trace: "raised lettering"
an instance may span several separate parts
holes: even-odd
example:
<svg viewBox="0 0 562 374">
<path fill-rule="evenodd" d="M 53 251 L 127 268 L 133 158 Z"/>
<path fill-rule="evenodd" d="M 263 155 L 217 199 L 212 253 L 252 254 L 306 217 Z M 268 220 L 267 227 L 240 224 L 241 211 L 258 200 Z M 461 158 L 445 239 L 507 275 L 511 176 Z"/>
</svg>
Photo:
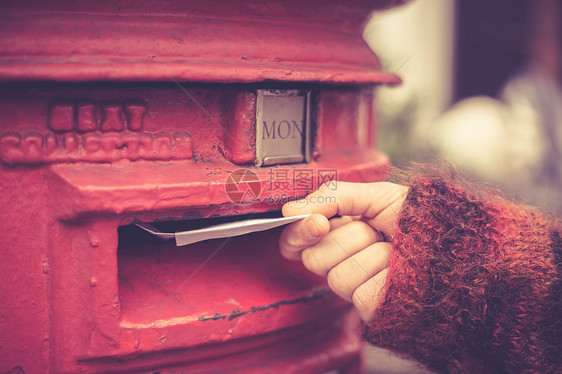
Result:
<svg viewBox="0 0 562 374">
<path fill-rule="evenodd" d="M 170 158 L 172 155 L 172 139 L 169 134 L 164 133 L 160 133 L 155 135 L 154 141 L 153 152 L 160 157 L 165 158 Z"/>
<path fill-rule="evenodd" d="M 284 120 L 280 122 L 278 126 L 278 132 L 279 138 L 284 139 L 285 139 L 290 136 L 291 130 L 291 126 L 289 122 L 285 120 Z"/>
<path fill-rule="evenodd" d="M 77 127 L 79 131 L 84 132 L 95 131 L 98 127 L 98 123 L 97 108 L 94 103 L 82 103 L 77 106 Z"/>
<path fill-rule="evenodd" d="M 4 134 L 0 140 L 0 155 L 3 161 L 10 164 L 25 159 L 21 147 L 21 138 L 20 134 L 16 133 L 8 133 Z"/>
<path fill-rule="evenodd" d="M 123 136 L 123 142 L 125 146 L 127 151 L 128 159 L 135 161 L 141 158 L 144 159 L 151 159 L 150 155 L 152 151 L 152 137 L 145 133 L 138 134 L 136 133 L 130 133 Z"/>
<path fill-rule="evenodd" d="M 91 132 L 80 136 L 75 133 L 56 134 L 52 133 L 43 134 L 32 132 L 22 135 L 17 132 L 7 132 L 0 137 L 0 160 L 5 163 L 11 165 L 18 163 L 29 164 L 68 162 L 107 162 L 124 159 L 135 160 L 167 160 L 174 159 L 181 160 L 192 159 L 192 143 L 191 136 L 185 132 L 177 132 L 172 134 L 161 132 L 156 134 L 131 132 L 119 133 L 109 133 Z"/>
<path fill-rule="evenodd" d="M 91 157 L 95 155 L 99 152 L 103 152 L 102 146 L 101 135 L 98 133 L 94 133 L 90 134 L 86 134 L 83 138 L 83 146 L 85 153 L 89 156 L 87 157 Z"/>
<path fill-rule="evenodd" d="M 68 103 L 60 103 L 62 104 L 57 104 L 52 107 L 49 112 L 48 123 L 48 127 L 52 130 L 57 132 L 70 131 L 74 128 L 74 113 L 72 104 Z"/>
<path fill-rule="evenodd" d="M 100 127 L 102 131 L 123 131 L 124 127 L 125 120 L 121 105 L 115 104 L 103 104 L 102 107 L 102 113 L 103 117 L 102 122 Z"/>
<path fill-rule="evenodd" d="M 193 156 L 192 143 L 192 139 L 188 134 L 181 132 L 177 132 L 171 135 L 174 142 L 173 153 L 172 158 L 177 159 L 191 159 Z"/>
<path fill-rule="evenodd" d="M 303 122 L 299 123 L 294 120 L 290 122 L 286 120 L 281 120 L 278 124 L 274 120 L 269 126 L 265 120 L 263 123 L 263 130 L 262 139 L 286 139 L 290 137 L 294 139 L 294 138 L 303 136 Z"/>
<path fill-rule="evenodd" d="M 142 120 L 144 115 L 146 111 L 146 107 L 141 104 L 128 104 L 125 108 L 127 116 L 128 124 L 128 128 L 133 131 L 140 131 L 143 125 Z"/>
<path fill-rule="evenodd" d="M 301 120 L 301 125 L 298 124 L 297 121 L 292 121 L 293 125 L 292 130 L 293 128 L 292 134 L 292 138 L 295 138 L 295 128 L 299 135 L 302 139 L 303 133 L 303 126 L 304 124 Z"/>
<path fill-rule="evenodd" d="M 123 154 L 125 153 L 124 144 L 124 140 L 122 135 L 117 133 L 110 133 L 108 134 L 103 134 L 101 139 L 103 148 L 105 152 L 105 156 L 113 159 L 117 159 L 126 158 Z"/>
<path fill-rule="evenodd" d="M 69 153 L 75 152 L 77 151 L 80 144 L 80 141 L 77 135 L 73 133 L 67 133 L 69 134 L 64 134 L 63 139 L 63 148 Z"/>
<path fill-rule="evenodd" d="M 59 147 L 59 143 L 58 139 L 56 135 L 52 133 L 49 133 L 45 135 L 45 146 L 44 157 L 56 157 L 56 155 L 60 149 Z"/>
<path fill-rule="evenodd" d="M 42 160 L 43 150 L 43 138 L 42 134 L 36 133 L 29 133 L 24 136 L 22 143 L 22 147 L 24 151 L 25 158 L 31 162 L 34 163 L 38 162 Z"/>
<path fill-rule="evenodd" d="M 263 121 L 263 132 L 262 139 L 276 139 L 275 135 L 276 123 L 274 120 L 271 125 L 271 129 L 270 129 L 265 121 Z M 267 134 L 267 138 L 266 136 Z"/>
</svg>

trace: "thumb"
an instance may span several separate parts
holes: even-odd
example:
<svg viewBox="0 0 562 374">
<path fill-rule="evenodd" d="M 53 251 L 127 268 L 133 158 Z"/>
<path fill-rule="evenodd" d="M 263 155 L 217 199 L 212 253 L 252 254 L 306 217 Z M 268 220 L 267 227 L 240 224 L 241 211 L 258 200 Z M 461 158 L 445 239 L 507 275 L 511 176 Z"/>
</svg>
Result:
<svg viewBox="0 0 562 374">
<path fill-rule="evenodd" d="M 309 213 L 319 213 L 329 218 L 335 215 L 362 216 L 366 222 L 376 229 L 388 236 L 394 236 L 396 222 L 408 190 L 405 186 L 387 182 L 365 183 L 333 182 L 323 185 L 316 191 L 309 195 L 304 199 L 291 202 L 284 205 L 282 209 L 284 216 L 291 216 Z"/>
</svg>

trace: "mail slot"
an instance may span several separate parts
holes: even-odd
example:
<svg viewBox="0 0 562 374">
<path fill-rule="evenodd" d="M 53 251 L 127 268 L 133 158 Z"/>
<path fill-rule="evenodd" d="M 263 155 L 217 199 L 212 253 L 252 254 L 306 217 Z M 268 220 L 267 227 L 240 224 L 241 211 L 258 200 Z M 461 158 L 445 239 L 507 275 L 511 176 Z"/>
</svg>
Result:
<svg viewBox="0 0 562 374">
<path fill-rule="evenodd" d="M 336 189 L 338 181 L 378 181 L 388 176 L 388 158 L 376 149 L 375 85 L 399 83 L 397 76 L 380 71 L 380 62 L 361 39 L 361 25 L 372 10 L 394 5 L 397 1 L 169 1 L 156 2 L 115 0 L 91 2 L 15 2 L 3 5 L 0 33 L 0 174 L 1 202 L 0 299 L 0 372 L 20 373 L 239 372 L 319 373 L 335 371 L 358 372 L 361 347 L 356 314 L 330 291 L 325 280 L 307 272 L 301 264 L 282 259 L 276 244 L 281 227 L 233 237 L 209 239 L 184 246 L 158 238 L 137 226 L 139 222 L 169 233 L 210 224 L 276 218 L 284 202 L 304 196 L 326 181 Z"/>
</svg>

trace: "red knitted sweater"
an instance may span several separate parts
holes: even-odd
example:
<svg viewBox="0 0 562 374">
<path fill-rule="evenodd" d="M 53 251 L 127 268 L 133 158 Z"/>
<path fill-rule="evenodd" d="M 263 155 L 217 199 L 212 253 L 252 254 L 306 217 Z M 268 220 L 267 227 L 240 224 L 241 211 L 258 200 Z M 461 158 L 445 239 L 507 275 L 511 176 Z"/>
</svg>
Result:
<svg viewBox="0 0 562 374">
<path fill-rule="evenodd" d="M 488 192 L 478 191 L 450 176 L 416 176 L 408 183 L 410 190 L 402 210 L 394 240 L 394 251 L 387 284 L 387 298 L 383 306 L 376 311 L 364 332 L 365 338 L 372 344 L 390 349 L 415 359 L 436 372 L 451 373 L 562 373 L 562 245 L 560 223 L 524 206 L 507 200 Z"/>
</svg>

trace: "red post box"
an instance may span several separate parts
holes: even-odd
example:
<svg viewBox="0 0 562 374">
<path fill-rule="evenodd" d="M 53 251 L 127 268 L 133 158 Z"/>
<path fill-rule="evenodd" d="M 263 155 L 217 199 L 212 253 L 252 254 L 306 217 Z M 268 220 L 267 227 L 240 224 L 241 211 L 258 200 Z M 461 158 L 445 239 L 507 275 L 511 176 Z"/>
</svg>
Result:
<svg viewBox="0 0 562 374">
<path fill-rule="evenodd" d="M 216 239 L 181 247 L 146 236 L 132 224 L 140 221 L 168 227 L 203 224 L 209 220 L 243 219 L 278 210 L 285 200 L 308 194 L 325 180 L 374 181 L 386 178 L 388 159 L 374 148 L 376 121 L 373 86 L 399 82 L 395 76 L 380 71 L 380 63 L 361 38 L 361 26 L 371 10 L 392 5 L 400 1 L 163 1 L 159 2 L 116 0 L 91 2 L 5 2 L 0 17 L 0 175 L 1 201 L 0 300 L 0 371 L 13 373 L 186 372 L 324 372 L 336 369 L 357 371 L 360 348 L 356 318 L 349 306 L 330 292 L 324 280 L 306 271 L 300 264 L 282 259 L 277 248 L 278 229 L 228 239 Z"/>
</svg>

